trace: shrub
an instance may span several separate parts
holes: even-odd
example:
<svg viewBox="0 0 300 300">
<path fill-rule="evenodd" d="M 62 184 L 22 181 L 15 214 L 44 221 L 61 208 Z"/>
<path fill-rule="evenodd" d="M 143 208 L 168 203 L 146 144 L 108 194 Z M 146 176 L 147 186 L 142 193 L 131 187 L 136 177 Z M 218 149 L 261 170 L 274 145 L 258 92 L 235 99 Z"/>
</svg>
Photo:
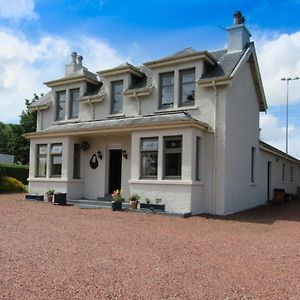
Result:
<svg viewBox="0 0 300 300">
<path fill-rule="evenodd" d="M 6 176 L 4 176 L 0 185 L 0 193 L 15 192 L 26 192 L 26 188 L 24 184 L 20 181 L 14 178 Z"/>
<path fill-rule="evenodd" d="M 4 175 L 4 171 L 2 166 L 0 164 L 0 184 L 2 180 L 2 179 Z"/>
<path fill-rule="evenodd" d="M 1 176 L 1 168 L 2 170 L 2 176 L 6 176 L 15 178 L 22 182 L 23 184 L 28 185 L 27 180 L 29 173 L 29 168 L 27 165 L 9 164 L 0 164 L 0 178 Z"/>
</svg>

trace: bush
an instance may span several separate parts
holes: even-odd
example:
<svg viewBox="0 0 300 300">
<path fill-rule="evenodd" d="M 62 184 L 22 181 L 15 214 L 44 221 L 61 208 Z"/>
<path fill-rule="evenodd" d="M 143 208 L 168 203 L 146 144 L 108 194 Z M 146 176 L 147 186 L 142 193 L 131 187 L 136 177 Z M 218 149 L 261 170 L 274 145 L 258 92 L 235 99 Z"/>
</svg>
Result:
<svg viewBox="0 0 300 300">
<path fill-rule="evenodd" d="M 29 168 L 27 165 L 9 164 L 0 164 L 0 178 L 2 173 L 2 176 L 6 176 L 15 178 L 22 182 L 22 183 L 26 185 L 28 184 L 27 179 L 29 175 Z M 2 172 L 1 171 L 2 168 Z"/>
<path fill-rule="evenodd" d="M 0 164 L 0 184 L 1 182 L 1 181 L 4 176 L 4 171 L 2 166 Z"/>
<path fill-rule="evenodd" d="M 26 188 L 24 184 L 18 180 L 14 178 L 6 176 L 4 176 L 0 184 L 0 193 L 15 192 L 26 192 Z"/>
</svg>

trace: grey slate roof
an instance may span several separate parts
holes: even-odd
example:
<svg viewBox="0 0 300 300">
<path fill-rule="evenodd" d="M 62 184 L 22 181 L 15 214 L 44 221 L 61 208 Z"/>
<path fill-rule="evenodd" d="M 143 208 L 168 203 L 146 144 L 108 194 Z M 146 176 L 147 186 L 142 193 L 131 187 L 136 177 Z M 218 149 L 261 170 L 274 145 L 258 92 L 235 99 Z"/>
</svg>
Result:
<svg viewBox="0 0 300 300">
<path fill-rule="evenodd" d="M 218 51 L 212 52 L 210 52 L 215 58 L 217 60 L 217 64 L 214 66 L 207 66 L 205 71 L 201 77 L 201 79 L 208 79 L 218 77 L 230 76 L 230 75 L 233 71 L 240 60 L 248 48 L 245 49 L 237 52 L 227 53 L 226 49 Z"/>
<path fill-rule="evenodd" d="M 52 100 L 51 99 L 51 92 L 48 92 L 48 93 L 44 95 L 37 100 L 33 102 L 29 105 L 29 109 L 32 109 L 40 107 L 46 105 L 51 105 Z"/>
<path fill-rule="evenodd" d="M 127 94 L 134 91 L 145 91 L 149 90 L 154 83 L 153 82 L 153 74 L 151 70 L 147 67 L 143 65 L 141 66 L 140 66 L 139 70 L 145 74 L 145 76 L 141 78 L 136 78 L 136 80 L 134 81 L 132 81 L 131 86 L 125 91 L 125 95 L 127 92 Z"/>
<path fill-rule="evenodd" d="M 164 123 L 166 124 L 176 122 L 196 122 L 205 127 L 207 127 L 207 124 L 202 123 L 192 118 L 188 113 L 184 112 L 176 112 L 178 113 L 158 114 L 154 114 L 142 116 L 138 116 L 114 119 L 108 119 L 93 121 L 81 122 L 77 122 L 65 124 L 60 124 L 49 127 L 45 129 L 31 134 L 34 135 L 57 133 L 84 132 L 96 130 L 117 129 L 122 129 L 123 127 L 134 126 L 139 126 L 152 125 Z"/>
</svg>

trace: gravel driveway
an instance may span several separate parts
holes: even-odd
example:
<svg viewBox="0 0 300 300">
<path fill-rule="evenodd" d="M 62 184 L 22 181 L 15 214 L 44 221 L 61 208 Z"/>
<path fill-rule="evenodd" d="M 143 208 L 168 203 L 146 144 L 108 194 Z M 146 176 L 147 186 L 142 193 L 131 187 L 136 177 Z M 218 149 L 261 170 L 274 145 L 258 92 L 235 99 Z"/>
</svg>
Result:
<svg viewBox="0 0 300 300">
<path fill-rule="evenodd" d="M 194 217 L 187 219 L 176 217 L 126 212 L 113 212 L 108 209 L 88 210 L 70 206 L 64 207 L 40 202 L 21 201 L 21 195 L 0 195 L 0 299 L 202 299 L 300 299 L 300 201 L 293 201 L 279 207 L 269 206 L 256 209 L 224 218 L 215 218 L 206 216 Z"/>
</svg>

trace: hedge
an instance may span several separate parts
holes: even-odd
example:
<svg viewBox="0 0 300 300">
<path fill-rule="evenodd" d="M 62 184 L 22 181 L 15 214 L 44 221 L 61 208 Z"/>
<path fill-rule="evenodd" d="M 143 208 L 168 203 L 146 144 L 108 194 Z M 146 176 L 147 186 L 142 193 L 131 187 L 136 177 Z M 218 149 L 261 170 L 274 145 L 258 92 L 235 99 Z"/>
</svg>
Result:
<svg viewBox="0 0 300 300">
<path fill-rule="evenodd" d="M 0 164 L 0 178 L 4 176 L 12 177 L 17 179 L 26 185 L 28 184 L 27 179 L 29 175 L 29 167 L 28 165 L 10 164 Z"/>
<path fill-rule="evenodd" d="M 26 192 L 26 188 L 24 184 L 20 181 L 14 178 L 5 176 L 1 179 L 0 189 L 0 193 L 21 192 Z"/>
</svg>

